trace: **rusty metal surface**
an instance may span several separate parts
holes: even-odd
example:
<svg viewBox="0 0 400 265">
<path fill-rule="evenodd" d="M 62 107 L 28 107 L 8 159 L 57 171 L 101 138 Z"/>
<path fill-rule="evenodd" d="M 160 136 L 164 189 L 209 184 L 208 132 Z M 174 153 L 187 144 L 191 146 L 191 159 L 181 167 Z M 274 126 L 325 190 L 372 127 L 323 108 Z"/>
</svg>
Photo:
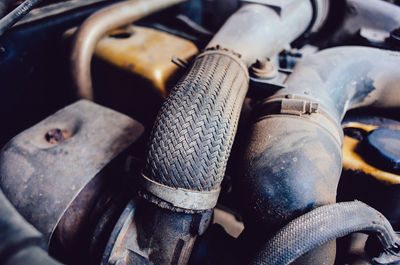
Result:
<svg viewBox="0 0 400 265">
<path fill-rule="evenodd" d="M 116 264 L 123 265 L 146 264 L 152 264 L 161 265 L 166 264 L 177 265 L 186 264 L 189 258 L 193 244 L 197 236 L 203 234 L 211 221 L 212 211 L 194 215 L 182 213 L 175 213 L 165 209 L 160 209 L 151 203 L 141 204 L 131 200 L 127 205 L 122 213 L 111 234 L 103 255 L 101 265 L 111 265 Z"/>
<path fill-rule="evenodd" d="M 0 156 L 0 185 L 7 197 L 22 215 L 49 239 L 54 229 L 66 210 L 84 187 L 114 158 L 134 142 L 142 133 L 144 129 L 141 124 L 122 114 L 87 101 L 81 100 L 59 111 L 36 125 L 13 138 L 3 149 Z"/>
<path fill-rule="evenodd" d="M 72 74 L 77 90 L 77 96 L 80 98 L 89 99 L 93 100 L 93 93 L 92 88 L 90 64 L 94 49 L 98 41 L 108 32 L 119 27 L 129 24 L 152 13 L 163 9 L 184 1 L 185 0 L 131 0 L 113 5 L 97 12 L 88 18 L 79 29 L 75 37 L 72 50 L 71 59 L 71 68 Z"/>
<path fill-rule="evenodd" d="M 198 53 L 198 49 L 193 42 L 156 30 L 148 28 L 130 25 L 122 29 L 113 31 L 99 41 L 95 49 L 95 55 L 108 62 L 122 69 L 143 77 L 151 82 L 154 87 L 162 97 L 166 97 L 167 93 L 167 82 L 179 68 L 171 62 L 172 57 L 176 56 L 181 59 L 188 60 Z"/>
</svg>

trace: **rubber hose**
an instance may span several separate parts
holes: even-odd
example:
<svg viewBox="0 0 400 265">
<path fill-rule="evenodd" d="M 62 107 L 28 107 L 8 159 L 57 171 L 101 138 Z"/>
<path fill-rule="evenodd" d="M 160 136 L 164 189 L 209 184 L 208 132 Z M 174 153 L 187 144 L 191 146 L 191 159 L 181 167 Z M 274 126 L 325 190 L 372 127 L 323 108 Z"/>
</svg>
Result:
<svg viewBox="0 0 400 265">
<path fill-rule="evenodd" d="M 161 109 L 151 133 L 147 162 L 144 173 L 149 179 L 169 187 L 198 191 L 212 191 L 218 189 L 222 181 L 236 130 L 241 107 L 248 88 L 248 75 L 247 70 L 236 55 L 231 52 L 223 50 L 210 50 L 198 56 L 189 71 L 173 89 Z"/>
<path fill-rule="evenodd" d="M 354 232 L 368 232 L 376 235 L 384 248 L 384 252 L 389 254 L 398 260 L 400 256 L 394 250 L 398 250 L 400 241 L 396 233 L 392 228 L 390 224 L 382 214 L 373 208 L 359 201 L 332 204 L 320 207 L 301 216 L 290 222 L 276 233 L 258 253 L 251 263 L 253 265 L 279 265 L 289 264 L 307 252 L 336 238 L 345 236 Z M 388 262 L 388 258 L 384 261 Z"/>
</svg>

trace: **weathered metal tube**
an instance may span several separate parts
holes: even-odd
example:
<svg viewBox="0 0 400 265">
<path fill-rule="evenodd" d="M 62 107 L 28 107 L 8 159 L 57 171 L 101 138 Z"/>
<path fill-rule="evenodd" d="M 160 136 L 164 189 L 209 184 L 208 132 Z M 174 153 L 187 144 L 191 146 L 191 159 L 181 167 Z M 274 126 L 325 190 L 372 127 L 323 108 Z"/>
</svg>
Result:
<svg viewBox="0 0 400 265">
<path fill-rule="evenodd" d="M 302 34 L 311 23 L 313 12 L 311 1 L 307 0 L 293 1 L 279 12 L 268 6 L 257 4 L 246 4 L 231 16 L 206 47 L 214 47 L 218 45 L 222 47 L 236 52 L 241 55 L 242 60 L 249 66 L 261 57 L 270 57 L 280 52 L 283 48 Z"/>
<path fill-rule="evenodd" d="M 293 73 L 286 82 L 287 88 L 282 89 L 259 105 L 255 111 L 256 118 L 251 130 L 243 160 L 245 170 L 242 177 L 237 179 L 240 189 L 242 206 L 247 217 L 248 228 L 254 227 L 253 236 L 260 235 L 260 229 L 270 235 L 287 222 L 316 207 L 335 202 L 337 187 L 342 167 L 342 131 L 340 123 L 346 111 L 352 108 L 363 106 L 400 107 L 400 67 L 400 58 L 399 53 L 364 47 L 341 47 L 328 49 L 306 58 L 295 67 Z"/>
<path fill-rule="evenodd" d="M 155 12 L 185 1 L 186 0 L 132 0 L 114 4 L 95 13 L 86 20 L 79 29 L 74 39 L 71 57 L 71 69 L 72 75 L 77 91 L 78 98 L 93 100 L 93 92 L 91 78 L 91 71 L 90 64 L 95 46 L 100 39 L 108 32 L 119 27 L 126 25 Z"/>
</svg>

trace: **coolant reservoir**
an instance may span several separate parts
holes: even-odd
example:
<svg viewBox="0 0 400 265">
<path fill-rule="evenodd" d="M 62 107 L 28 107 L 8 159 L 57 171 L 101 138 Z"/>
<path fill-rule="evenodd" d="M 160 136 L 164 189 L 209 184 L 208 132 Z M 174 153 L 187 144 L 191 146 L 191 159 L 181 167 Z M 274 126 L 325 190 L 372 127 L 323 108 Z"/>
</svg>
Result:
<svg viewBox="0 0 400 265">
<path fill-rule="evenodd" d="M 166 97 L 167 91 L 168 83 L 179 67 L 170 61 L 175 56 L 183 60 L 188 60 L 198 53 L 198 49 L 193 42 L 184 39 L 164 32 L 149 28 L 130 25 L 124 28 L 113 31 L 98 42 L 95 51 L 95 55 L 115 66 L 122 69 L 144 78 L 151 82 L 154 87 L 162 97 Z"/>
</svg>

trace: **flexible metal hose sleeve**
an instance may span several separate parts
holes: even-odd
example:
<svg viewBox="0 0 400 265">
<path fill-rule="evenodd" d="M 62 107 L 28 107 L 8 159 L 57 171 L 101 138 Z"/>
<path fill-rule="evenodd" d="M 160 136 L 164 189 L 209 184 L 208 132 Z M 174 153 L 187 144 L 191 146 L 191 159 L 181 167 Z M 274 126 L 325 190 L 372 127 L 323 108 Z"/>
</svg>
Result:
<svg viewBox="0 0 400 265">
<path fill-rule="evenodd" d="M 170 187 L 198 191 L 212 191 L 218 189 L 224 176 L 226 165 L 233 141 L 242 104 L 248 88 L 248 75 L 246 69 L 236 56 L 229 52 L 223 51 L 211 51 L 199 56 L 189 71 L 173 89 L 160 110 L 151 134 L 146 167 L 144 172 L 147 177 L 159 183 Z"/>
<path fill-rule="evenodd" d="M 389 252 L 394 248 L 398 247 L 399 240 L 396 234 L 387 220 L 382 214 L 362 202 L 356 201 L 352 202 L 339 203 L 320 207 L 312 211 L 293 220 L 280 230 L 273 236 L 256 256 L 251 263 L 253 265 L 279 265 L 289 264 L 307 252 L 332 240 L 358 231 L 373 233 L 377 236 L 385 250 Z"/>
<path fill-rule="evenodd" d="M 71 69 L 72 75 L 77 91 L 78 98 L 93 100 L 93 96 L 90 64 L 94 49 L 98 41 L 108 32 L 119 27 L 129 24 L 150 14 L 185 1 L 186 0 L 130 0 L 107 7 L 95 13 L 86 20 L 79 29 L 73 41 L 71 59 Z"/>
</svg>

